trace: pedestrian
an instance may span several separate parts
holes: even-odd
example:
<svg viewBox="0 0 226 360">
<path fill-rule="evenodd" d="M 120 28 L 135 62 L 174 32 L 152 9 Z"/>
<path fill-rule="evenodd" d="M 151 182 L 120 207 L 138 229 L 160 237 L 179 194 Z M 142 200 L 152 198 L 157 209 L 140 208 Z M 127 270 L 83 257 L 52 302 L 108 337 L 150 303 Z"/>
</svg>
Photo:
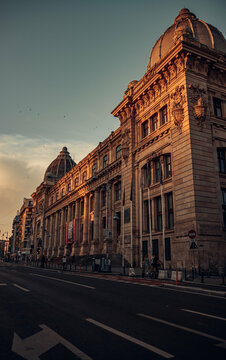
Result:
<svg viewBox="0 0 226 360">
<path fill-rule="evenodd" d="M 154 277 L 157 278 L 158 276 L 159 267 L 161 266 L 161 263 L 157 256 L 154 256 L 151 262 L 152 272 L 154 272 Z"/>
<path fill-rule="evenodd" d="M 63 256 L 62 260 L 63 266 L 63 270 L 67 269 L 66 268 L 66 263 L 67 261 L 66 256 Z"/>
</svg>

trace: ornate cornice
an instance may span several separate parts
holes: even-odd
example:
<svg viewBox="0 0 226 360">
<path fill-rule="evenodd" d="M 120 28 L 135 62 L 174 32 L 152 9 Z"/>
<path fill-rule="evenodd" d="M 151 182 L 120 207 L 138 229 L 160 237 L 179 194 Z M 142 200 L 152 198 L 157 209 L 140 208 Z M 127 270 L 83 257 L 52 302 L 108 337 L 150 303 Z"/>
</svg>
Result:
<svg viewBox="0 0 226 360">
<path fill-rule="evenodd" d="M 139 152 L 146 148 L 147 147 L 153 144 L 162 138 L 169 134 L 170 130 L 170 126 L 168 123 L 167 126 L 168 127 L 164 126 L 153 134 L 151 134 L 146 140 L 142 142 L 134 149 L 133 154 L 134 155 Z"/>
</svg>

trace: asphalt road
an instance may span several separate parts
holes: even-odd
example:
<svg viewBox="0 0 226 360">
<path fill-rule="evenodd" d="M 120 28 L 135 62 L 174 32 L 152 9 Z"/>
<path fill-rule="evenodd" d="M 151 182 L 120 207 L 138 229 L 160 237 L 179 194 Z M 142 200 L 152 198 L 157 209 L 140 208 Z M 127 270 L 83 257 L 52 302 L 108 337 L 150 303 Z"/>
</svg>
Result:
<svg viewBox="0 0 226 360">
<path fill-rule="evenodd" d="M 178 359 L 206 359 L 226 359 L 226 299 L 212 296 L 182 292 L 155 286 L 142 285 L 73 274 L 20 266 L 8 266 L 1 263 L 0 270 L 0 360 L 12 359 L 45 360 L 69 360 L 73 359 L 118 360 L 124 359 L 149 360 L 173 358 Z"/>
</svg>

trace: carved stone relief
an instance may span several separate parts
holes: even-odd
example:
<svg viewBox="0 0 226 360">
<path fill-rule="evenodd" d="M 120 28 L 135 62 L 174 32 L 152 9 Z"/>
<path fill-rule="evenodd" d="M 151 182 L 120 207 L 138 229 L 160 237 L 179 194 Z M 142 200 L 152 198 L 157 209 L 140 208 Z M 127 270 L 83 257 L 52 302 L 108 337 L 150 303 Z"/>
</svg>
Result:
<svg viewBox="0 0 226 360">
<path fill-rule="evenodd" d="M 171 94 L 171 99 L 173 100 L 171 112 L 174 120 L 174 124 L 178 127 L 181 128 L 183 123 L 184 115 L 184 110 L 183 106 L 186 100 L 185 99 L 185 95 L 183 94 L 184 86 L 183 84 L 181 87 L 177 86 L 174 93 Z"/>
<path fill-rule="evenodd" d="M 202 126 L 202 125 L 206 119 L 207 108 L 208 100 L 207 93 L 205 89 L 199 86 L 201 85 L 198 84 L 189 84 L 189 102 L 192 106 L 192 108 L 193 114 L 198 123 L 198 125 Z"/>
</svg>

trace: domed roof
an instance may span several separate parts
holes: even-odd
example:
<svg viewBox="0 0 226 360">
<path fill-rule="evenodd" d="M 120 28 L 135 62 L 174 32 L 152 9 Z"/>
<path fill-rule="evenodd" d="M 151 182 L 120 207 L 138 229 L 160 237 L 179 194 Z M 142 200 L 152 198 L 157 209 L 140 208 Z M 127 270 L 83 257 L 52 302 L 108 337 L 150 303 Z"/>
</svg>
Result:
<svg viewBox="0 0 226 360">
<path fill-rule="evenodd" d="M 53 179 L 58 180 L 61 178 L 75 166 L 76 164 L 72 159 L 68 151 L 67 152 L 67 147 L 63 147 L 62 150 L 55 160 L 53 160 L 46 170 L 44 177 L 44 181 L 48 179 L 50 180 Z"/>
<path fill-rule="evenodd" d="M 181 36 L 189 38 L 209 47 L 209 48 L 226 53 L 226 41 L 222 33 L 218 29 L 211 25 L 210 25 L 199 19 L 192 13 L 187 9 L 183 8 L 175 19 L 173 25 L 169 27 L 159 39 L 158 39 L 151 52 L 148 65 L 148 70 L 161 60 L 174 45 L 180 40 Z"/>
</svg>

